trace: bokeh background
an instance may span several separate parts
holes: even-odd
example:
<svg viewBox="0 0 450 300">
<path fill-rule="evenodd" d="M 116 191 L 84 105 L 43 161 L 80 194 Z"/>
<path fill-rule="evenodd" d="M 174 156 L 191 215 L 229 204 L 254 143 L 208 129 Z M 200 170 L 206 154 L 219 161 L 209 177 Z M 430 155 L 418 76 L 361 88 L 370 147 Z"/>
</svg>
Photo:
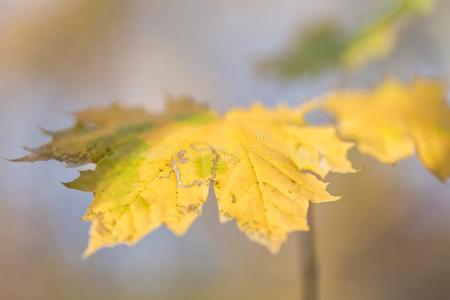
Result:
<svg viewBox="0 0 450 300">
<path fill-rule="evenodd" d="M 232 223 L 219 225 L 214 201 L 208 202 L 202 215 L 184 237 L 177 238 L 162 227 L 133 248 L 122 246 L 102 251 L 83 261 L 81 255 L 87 243 L 89 225 L 80 220 L 90 201 L 92 195 L 64 188 L 60 183 L 74 179 L 78 173 L 56 162 L 36 163 L 12 163 L 4 159 L 19 157 L 25 153 L 21 145 L 37 146 L 49 140 L 38 127 L 55 130 L 72 125 L 71 112 L 93 105 L 105 105 L 115 100 L 156 110 L 161 109 L 165 94 L 190 95 L 220 110 L 258 100 L 269 105 L 282 101 L 292 104 L 303 102 L 330 89 L 342 86 L 342 74 L 331 72 L 287 82 L 262 76 L 255 67 L 259 61 L 280 51 L 296 32 L 322 20 L 332 20 L 349 28 L 356 27 L 389 6 L 392 0 L 225 0 L 0 0 L 0 172 L 0 299 L 78 299 L 301 299 L 301 265 L 302 233 L 293 234 L 277 256 L 248 240 Z M 440 183 L 422 167 L 415 157 L 391 166 L 385 166 L 354 151 L 350 154 L 362 171 L 351 175 L 330 175 L 330 191 L 344 196 L 340 202 L 317 205 L 314 210 L 321 299 L 450 299 L 450 184 Z M 418 75 L 437 76 L 450 79 L 450 0 L 440 0 L 432 14 L 415 18 L 400 34 L 396 49 L 390 55 L 346 76 L 346 85 L 358 87 L 376 86 L 387 74 L 406 80 Z"/>
</svg>

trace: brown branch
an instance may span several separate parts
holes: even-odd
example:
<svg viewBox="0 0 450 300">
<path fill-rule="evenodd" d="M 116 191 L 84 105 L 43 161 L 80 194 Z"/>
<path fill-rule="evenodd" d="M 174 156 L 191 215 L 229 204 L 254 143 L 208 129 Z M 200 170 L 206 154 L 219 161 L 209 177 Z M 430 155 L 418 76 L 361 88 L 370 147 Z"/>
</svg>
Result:
<svg viewBox="0 0 450 300">
<path fill-rule="evenodd" d="M 309 212 L 309 221 L 310 231 L 306 232 L 301 235 L 299 240 L 300 260 L 301 284 L 302 290 L 301 294 L 302 296 L 301 300 L 319 300 L 318 275 L 318 270 L 316 254 L 314 233 L 313 212 L 313 208 L 311 205 Z"/>
</svg>

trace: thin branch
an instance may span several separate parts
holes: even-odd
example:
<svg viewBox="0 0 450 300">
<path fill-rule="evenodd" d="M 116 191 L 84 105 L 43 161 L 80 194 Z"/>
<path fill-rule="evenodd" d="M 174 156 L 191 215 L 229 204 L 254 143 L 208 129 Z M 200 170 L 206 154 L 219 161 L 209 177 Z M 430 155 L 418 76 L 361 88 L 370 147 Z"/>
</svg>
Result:
<svg viewBox="0 0 450 300">
<path fill-rule="evenodd" d="M 314 231 L 313 214 L 313 209 L 312 205 L 309 209 L 309 221 L 310 231 L 302 234 L 299 240 L 300 269 L 301 275 L 302 296 L 301 300 L 319 300 L 318 273 L 318 269 L 315 245 Z"/>
</svg>

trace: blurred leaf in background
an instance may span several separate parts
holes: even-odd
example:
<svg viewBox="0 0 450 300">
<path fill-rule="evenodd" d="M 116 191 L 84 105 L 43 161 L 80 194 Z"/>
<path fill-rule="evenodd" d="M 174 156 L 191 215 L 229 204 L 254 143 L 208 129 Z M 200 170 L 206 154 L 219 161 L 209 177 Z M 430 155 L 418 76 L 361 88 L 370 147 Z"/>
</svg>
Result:
<svg viewBox="0 0 450 300">
<path fill-rule="evenodd" d="M 417 152 L 420 159 L 426 168 L 444 182 L 450 177 L 450 108 L 446 101 L 446 87 L 441 81 L 420 78 L 409 84 L 403 84 L 393 79 L 387 80 L 377 89 L 371 92 L 345 90 L 332 93 L 324 99 L 323 109 L 333 114 L 337 119 L 338 131 L 343 138 L 355 141 L 358 148 L 362 153 L 368 154 L 385 163 L 393 164 Z"/>
<path fill-rule="evenodd" d="M 352 70 L 360 68 L 373 61 L 389 54 L 394 49 L 399 29 L 412 17 L 430 12 L 434 8 L 435 0 L 402 0 L 387 11 L 374 21 L 353 32 L 349 32 L 338 25 L 331 22 L 319 24 L 302 33 L 295 38 L 287 49 L 280 55 L 261 64 L 261 72 L 284 79 L 291 79 L 307 75 L 312 76 L 328 69 L 341 69 Z"/>
</svg>

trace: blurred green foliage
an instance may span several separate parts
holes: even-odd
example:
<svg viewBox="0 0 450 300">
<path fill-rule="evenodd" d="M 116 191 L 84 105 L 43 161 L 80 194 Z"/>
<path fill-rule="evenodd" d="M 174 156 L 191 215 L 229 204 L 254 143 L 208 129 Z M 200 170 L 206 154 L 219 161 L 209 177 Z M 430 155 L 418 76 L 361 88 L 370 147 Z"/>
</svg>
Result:
<svg viewBox="0 0 450 300">
<path fill-rule="evenodd" d="M 292 79 L 306 75 L 313 76 L 328 69 L 339 69 L 352 70 L 360 68 L 373 61 L 387 55 L 393 50 L 397 37 L 397 33 L 402 24 L 411 17 L 430 12 L 435 4 L 435 0 L 402 0 L 382 14 L 375 20 L 353 32 L 349 32 L 338 25 L 330 22 L 316 25 L 301 33 L 292 41 L 290 46 L 280 55 L 261 64 L 262 72 L 283 79 Z"/>
</svg>

